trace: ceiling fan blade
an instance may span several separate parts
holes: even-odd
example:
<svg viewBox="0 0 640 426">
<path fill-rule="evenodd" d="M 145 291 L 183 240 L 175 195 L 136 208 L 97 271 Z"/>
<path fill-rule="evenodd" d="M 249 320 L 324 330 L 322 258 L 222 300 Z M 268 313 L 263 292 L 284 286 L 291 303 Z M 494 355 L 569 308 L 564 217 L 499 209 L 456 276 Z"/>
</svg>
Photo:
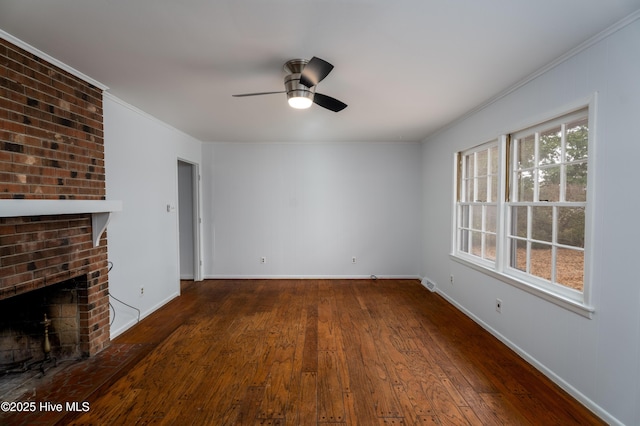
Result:
<svg viewBox="0 0 640 426">
<path fill-rule="evenodd" d="M 334 67 L 333 65 L 321 59 L 314 56 L 305 66 L 301 72 L 300 83 L 307 87 L 311 87 L 316 85 L 326 77 L 331 71 Z"/>
<path fill-rule="evenodd" d="M 315 93 L 313 102 L 318 105 L 334 112 L 338 112 L 342 110 L 348 106 L 346 104 L 332 97 L 318 93 Z"/>
<path fill-rule="evenodd" d="M 231 95 L 234 97 L 244 97 L 255 96 L 272 94 L 285 93 L 287 92 L 285 91 L 273 91 L 271 92 L 263 92 L 251 93 L 241 94 L 237 94 Z"/>
</svg>

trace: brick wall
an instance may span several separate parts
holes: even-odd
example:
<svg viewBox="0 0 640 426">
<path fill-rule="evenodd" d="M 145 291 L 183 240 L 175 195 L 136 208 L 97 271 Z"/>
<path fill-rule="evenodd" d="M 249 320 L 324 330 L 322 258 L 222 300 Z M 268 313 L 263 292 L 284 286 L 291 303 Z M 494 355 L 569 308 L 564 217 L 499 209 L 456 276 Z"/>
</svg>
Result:
<svg viewBox="0 0 640 426">
<path fill-rule="evenodd" d="M 102 102 L 102 91 L 94 86 L 0 38 L 0 199 L 50 199 L 105 200 L 105 177 Z M 92 356 L 109 344 L 109 316 L 106 235 L 102 238 L 99 247 L 93 247 L 91 241 L 91 215 L 61 215 L 57 216 L 33 216 L 18 218 L 0 218 L 0 299 L 9 297 L 86 274 L 87 288 L 79 293 L 82 352 Z"/>
<path fill-rule="evenodd" d="M 101 90 L 79 79 L 0 39 L 0 165 L 0 198 L 105 199 L 105 176 L 103 138 L 102 95 Z"/>
</svg>

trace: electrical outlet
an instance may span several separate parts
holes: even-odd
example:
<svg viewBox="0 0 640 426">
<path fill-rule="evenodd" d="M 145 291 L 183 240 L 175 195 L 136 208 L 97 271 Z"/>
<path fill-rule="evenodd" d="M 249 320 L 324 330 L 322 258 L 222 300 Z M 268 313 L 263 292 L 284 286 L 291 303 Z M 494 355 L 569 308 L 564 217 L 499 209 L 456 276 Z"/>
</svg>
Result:
<svg viewBox="0 0 640 426">
<path fill-rule="evenodd" d="M 266 257 L 261 257 L 260 259 L 260 263 L 262 264 L 266 264 Z"/>
<path fill-rule="evenodd" d="M 140 296 L 143 296 L 144 294 L 144 287 L 140 287 Z"/>
<path fill-rule="evenodd" d="M 497 300 L 496 298 L 496 303 L 495 308 L 498 313 L 501 313 L 502 304 L 502 300 L 498 298 Z"/>
<path fill-rule="evenodd" d="M 354 257 L 352 257 L 352 264 L 353 264 L 357 263 L 357 259 L 354 255 Z"/>
<path fill-rule="evenodd" d="M 454 276 L 452 275 L 450 275 L 450 284 L 452 284 L 453 286 L 454 282 Z"/>
</svg>

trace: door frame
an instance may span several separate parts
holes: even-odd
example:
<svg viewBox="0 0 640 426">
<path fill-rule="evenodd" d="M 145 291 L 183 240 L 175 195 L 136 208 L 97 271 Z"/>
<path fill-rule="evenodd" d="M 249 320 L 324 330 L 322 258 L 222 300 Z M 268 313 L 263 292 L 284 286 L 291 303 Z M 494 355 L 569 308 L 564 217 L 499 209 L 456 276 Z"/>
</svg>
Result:
<svg viewBox="0 0 640 426">
<path fill-rule="evenodd" d="M 180 192 L 180 185 L 179 168 L 181 163 L 191 166 L 191 181 L 192 203 L 192 219 L 191 217 L 193 236 L 193 263 L 194 281 L 203 281 L 203 267 L 201 241 L 202 227 L 200 193 L 200 179 L 199 164 L 183 158 L 178 157 L 176 162 L 177 178 L 177 187 Z M 180 222 L 179 195 L 178 193 L 178 231 Z M 180 251 L 178 248 L 178 266 L 180 269 Z M 177 245 L 180 246 L 180 240 Z"/>
</svg>

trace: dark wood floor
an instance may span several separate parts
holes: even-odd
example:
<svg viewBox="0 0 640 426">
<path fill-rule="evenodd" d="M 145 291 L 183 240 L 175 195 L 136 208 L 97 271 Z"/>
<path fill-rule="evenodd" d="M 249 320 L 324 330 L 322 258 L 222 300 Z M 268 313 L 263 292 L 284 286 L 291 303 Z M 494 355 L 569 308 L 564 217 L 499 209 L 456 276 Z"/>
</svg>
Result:
<svg viewBox="0 0 640 426">
<path fill-rule="evenodd" d="M 65 423 L 87 424 L 328 425 L 587 425 L 604 423 L 463 314 L 413 280 L 214 280 L 190 285 L 180 297 L 115 340 L 114 344 L 135 345 L 154 344 L 153 349 L 89 398 L 90 412 L 65 416 Z"/>
</svg>

